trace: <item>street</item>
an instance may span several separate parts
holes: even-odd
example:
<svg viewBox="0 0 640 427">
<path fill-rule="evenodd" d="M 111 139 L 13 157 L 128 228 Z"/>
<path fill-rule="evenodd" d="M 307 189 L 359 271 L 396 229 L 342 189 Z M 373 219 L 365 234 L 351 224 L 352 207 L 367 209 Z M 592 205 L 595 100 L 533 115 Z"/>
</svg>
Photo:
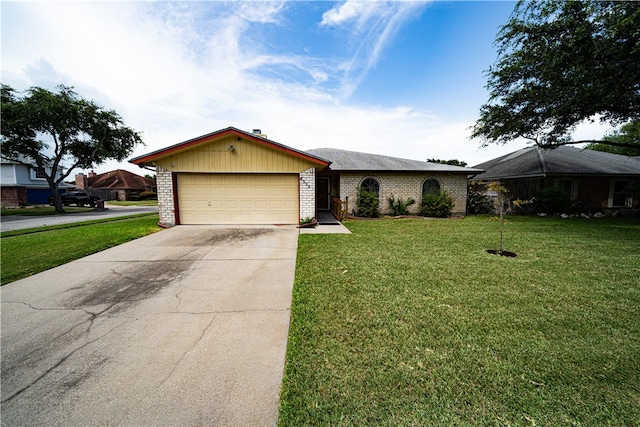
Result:
<svg viewBox="0 0 640 427">
<path fill-rule="evenodd" d="M 55 225 L 86 221 L 145 213 L 158 212 L 158 206 L 122 206 L 105 204 L 106 209 L 101 211 L 96 210 L 82 213 L 71 213 L 62 215 L 42 216 L 15 215 L 3 216 L 0 223 L 0 232 L 45 226 Z"/>
</svg>

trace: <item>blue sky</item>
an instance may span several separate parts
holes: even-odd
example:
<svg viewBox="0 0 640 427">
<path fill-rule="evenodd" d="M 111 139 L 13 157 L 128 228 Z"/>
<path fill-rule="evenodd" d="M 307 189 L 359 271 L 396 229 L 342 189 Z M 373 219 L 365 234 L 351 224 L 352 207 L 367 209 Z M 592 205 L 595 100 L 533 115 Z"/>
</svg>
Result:
<svg viewBox="0 0 640 427">
<path fill-rule="evenodd" d="M 488 99 L 483 72 L 497 59 L 493 41 L 500 26 L 506 22 L 516 3 L 456 1 L 415 2 L 351 1 L 341 2 L 316 1 L 268 2 L 203 1 L 191 2 L 2 2 L 2 82 L 20 90 L 36 85 L 52 89 L 58 84 L 73 85 L 81 95 L 121 114 L 128 125 L 142 132 L 147 146 L 136 149 L 135 156 L 229 126 L 249 131 L 259 127 L 270 139 L 300 149 L 331 147 L 423 160 L 430 158 L 459 159 L 474 165 L 525 146 L 521 140 L 505 146 L 483 147 L 468 138 L 480 106 Z M 598 124 L 578 127 L 576 137 L 600 137 L 609 129 Z M 97 168 L 97 173 L 119 167 L 139 172 L 135 166 L 110 162 Z"/>
</svg>

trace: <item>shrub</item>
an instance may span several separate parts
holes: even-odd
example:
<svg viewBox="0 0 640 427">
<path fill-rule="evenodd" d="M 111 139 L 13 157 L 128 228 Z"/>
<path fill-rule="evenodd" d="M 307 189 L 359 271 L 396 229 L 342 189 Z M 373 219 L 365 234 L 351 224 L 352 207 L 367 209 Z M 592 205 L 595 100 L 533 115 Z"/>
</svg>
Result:
<svg viewBox="0 0 640 427">
<path fill-rule="evenodd" d="M 405 215 L 409 215 L 408 207 L 415 204 L 415 200 L 410 197 L 404 200 L 400 198 L 396 200 L 393 194 L 388 200 L 389 206 L 392 211 L 393 216 Z"/>
<path fill-rule="evenodd" d="M 142 200 L 157 200 L 157 194 L 156 192 L 148 191 L 144 191 L 139 194 L 139 199 Z"/>
<path fill-rule="evenodd" d="M 355 215 L 361 217 L 371 218 L 375 218 L 379 217 L 379 201 L 377 193 L 369 192 L 365 191 L 358 187 L 357 192 L 357 210 L 355 211 Z"/>
<path fill-rule="evenodd" d="M 569 213 L 571 206 L 571 200 L 566 195 L 562 187 L 558 186 L 553 186 L 538 190 L 536 197 L 537 204 L 536 209 L 538 212 L 555 213 Z"/>
<path fill-rule="evenodd" d="M 493 203 L 489 197 L 485 194 L 481 192 L 474 190 L 470 188 L 467 194 L 467 210 L 469 214 L 484 214 L 493 213 L 495 209 Z"/>
<path fill-rule="evenodd" d="M 302 225 L 311 224 L 314 220 L 314 218 L 309 217 L 305 217 L 305 218 L 300 220 L 300 225 Z"/>
<path fill-rule="evenodd" d="M 429 193 L 424 195 L 422 201 L 420 208 L 420 213 L 425 216 L 430 217 L 437 217 L 442 218 L 450 216 L 454 203 L 453 198 L 448 195 L 445 191 L 441 190 L 436 193 Z"/>
</svg>

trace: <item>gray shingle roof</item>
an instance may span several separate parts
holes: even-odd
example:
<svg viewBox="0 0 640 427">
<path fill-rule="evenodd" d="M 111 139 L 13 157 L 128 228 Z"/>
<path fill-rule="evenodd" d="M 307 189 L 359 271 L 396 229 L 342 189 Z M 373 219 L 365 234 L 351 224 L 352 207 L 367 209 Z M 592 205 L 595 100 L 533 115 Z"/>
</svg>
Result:
<svg viewBox="0 0 640 427">
<path fill-rule="evenodd" d="M 455 173 L 470 175 L 483 172 L 479 169 L 455 166 L 429 162 L 359 152 L 328 148 L 306 150 L 309 154 L 331 161 L 330 169 L 336 171 L 357 171 L 420 172 Z"/>
<path fill-rule="evenodd" d="M 543 177 L 549 175 L 623 175 L 627 176 L 640 175 L 640 161 L 636 158 L 581 148 L 566 146 L 561 146 L 552 150 L 535 147 L 528 147 L 475 166 L 475 168 L 483 169 L 485 172 L 473 178 L 477 180 L 490 180 L 525 177 Z"/>
</svg>

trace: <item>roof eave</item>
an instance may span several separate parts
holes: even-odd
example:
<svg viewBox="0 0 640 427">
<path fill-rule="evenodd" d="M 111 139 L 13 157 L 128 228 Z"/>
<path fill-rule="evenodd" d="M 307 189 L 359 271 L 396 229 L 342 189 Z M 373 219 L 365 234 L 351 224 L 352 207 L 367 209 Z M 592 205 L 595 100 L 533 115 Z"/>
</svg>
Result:
<svg viewBox="0 0 640 427">
<path fill-rule="evenodd" d="M 415 169 L 349 169 L 331 168 L 331 172 L 348 173 L 419 173 L 423 174 L 427 173 L 434 174 L 452 174 L 469 175 L 481 173 L 484 171 L 480 169 L 458 170 L 437 170 Z"/>
<path fill-rule="evenodd" d="M 151 153 L 130 159 L 129 162 L 142 167 L 166 156 L 191 148 L 214 138 L 220 138 L 230 135 L 234 135 L 256 142 L 309 161 L 322 167 L 327 167 L 331 162 L 326 160 L 292 148 L 268 139 L 254 135 L 233 127 L 229 127 L 224 129 L 207 134 L 155 151 Z"/>
</svg>

